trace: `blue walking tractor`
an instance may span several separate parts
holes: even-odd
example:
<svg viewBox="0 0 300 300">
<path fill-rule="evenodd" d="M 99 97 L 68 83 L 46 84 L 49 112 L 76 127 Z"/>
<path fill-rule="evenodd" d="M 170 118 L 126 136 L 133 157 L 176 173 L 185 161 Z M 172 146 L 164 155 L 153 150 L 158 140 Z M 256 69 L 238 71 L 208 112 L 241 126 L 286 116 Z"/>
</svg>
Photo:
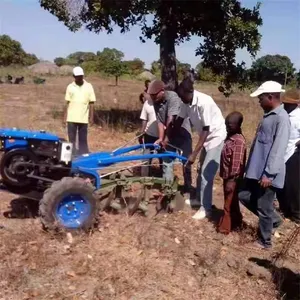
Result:
<svg viewBox="0 0 300 300">
<path fill-rule="evenodd" d="M 21 196 L 39 201 L 39 215 L 44 228 L 48 230 L 55 231 L 63 229 L 72 231 L 77 230 L 89 230 L 98 222 L 99 212 L 104 211 L 125 212 L 128 216 L 137 213 L 148 214 L 149 203 L 153 201 L 152 191 L 157 191 L 159 197 L 154 200 L 157 214 L 161 210 L 171 212 L 184 209 L 184 201 L 179 189 L 178 177 L 174 176 L 172 183 L 159 176 L 139 176 L 133 173 L 133 168 L 147 166 L 147 162 L 152 159 L 164 159 L 173 160 L 181 164 L 187 161 L 178 148 L 173 151 L 167 151 L 154 144 L 139 144 L 131 146 L 124 146 L 111 151 L 106 151 L 86 154 L 78 156 L 73 155 L 73 145 L 56 135 L 43 131 L 34 131 L 11 128 L 0 129 L 0 150 L 2 154 L 0 169 L 2 189 Z M 133 188 L 138 185 L 138 189 Z"/>
</svg>

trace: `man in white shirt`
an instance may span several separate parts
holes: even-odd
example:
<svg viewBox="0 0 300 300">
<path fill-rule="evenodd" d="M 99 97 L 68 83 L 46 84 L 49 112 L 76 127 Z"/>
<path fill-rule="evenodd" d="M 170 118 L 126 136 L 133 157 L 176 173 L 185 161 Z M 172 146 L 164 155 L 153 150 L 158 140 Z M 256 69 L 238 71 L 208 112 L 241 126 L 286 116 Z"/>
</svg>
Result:
<svg viewBox="0 0 300 300">
<path fill-rule="evenodd" d="M 286 217 L 289 218 L 295 222 L 300 224 L 300 195 L 299 191 L 300 173 L 300 152 L 298 147 L 297 147 L 300 143 L 300 110 L 299 106 L 300 102 L 300 90 L 294 89 L 286 92 L 283 97 L 282 101 L 285 109 L 289 115 L 290 123 L 291 124 L 290 131 L 290 135 L 285 155 L 286 168 L 286 172 L 284 188 L 277 193 L 277 197 L 280 204 L 280 208 Z"/>
<path fill-rule="evenodd" d="M 176 128 L 185 118 L 189 117 L 190 120 L 193 127 L 199 134 L 199 140 L 194 150 L 188 159 L 188 165 L 192 165 L 201 151 L 198 168 L 197 189 L 197 197 L 196 201 L 186 200 L 191 205 L 200 204 L 200 208 L 192 218 L 200 220 L 210 215 L 212 207 L 213 181 L 218 170 L 220 162 L 220 157 L 221 153 L 227 133 L 226 131 L 225 120 L 219 108 L 210 96 L 195 90 L 194 91 L 193 83 L 190 79 L 186 79 L 181 82 L 178 90 L 180 97 L 185 105 L 182 106 L 179 114 Z"/>
<path fill-rule="evenodd" d="M 153 144 L 158 140 L 159 136 L 158 129 L 158 125 L 156 117 L 156 113 L 153 105 L 153 101 L 151 100 L 149 96 L 145 102 L 144 102 L 140 117 L 142 121 L 142 127 L 141 132 L 145 134 L 139 139 L 140 143 L 151 144 Z M 150 174 L 150 166 L 146 166 L 141 168 L 141 175 L 144 176 L 149 176 Z M 162 161 L 160 158 L 159 162 L 161 171 L 162 171 Z M 150 165 L 152 160 L 148 160 L 148 165 Z M 146 150 L 145 152 L 146 154 L 150 151 Z"/>
</svg>

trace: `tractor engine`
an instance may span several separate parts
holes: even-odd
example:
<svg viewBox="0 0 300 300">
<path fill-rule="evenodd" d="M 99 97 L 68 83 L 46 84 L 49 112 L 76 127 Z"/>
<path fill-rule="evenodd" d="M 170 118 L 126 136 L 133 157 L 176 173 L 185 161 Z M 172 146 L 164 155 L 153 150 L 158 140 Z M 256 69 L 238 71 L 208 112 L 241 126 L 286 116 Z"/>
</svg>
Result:
<svg viewBox="0 0 300 300">
<path fill-rule="evenodd" d="M 0 171 L 2 182 L 11 192 L 37 189 L 41 191 L 45 190 L 54 180 L 59 180 L 64 177 L 69 175 L 71 169 L 73 145 L 55 135 L 42 131 L 19 130 L 14 128 L 0 129 L 0 151 L 4 152 L 1 159 L 0 167 Z"/>
</svg>

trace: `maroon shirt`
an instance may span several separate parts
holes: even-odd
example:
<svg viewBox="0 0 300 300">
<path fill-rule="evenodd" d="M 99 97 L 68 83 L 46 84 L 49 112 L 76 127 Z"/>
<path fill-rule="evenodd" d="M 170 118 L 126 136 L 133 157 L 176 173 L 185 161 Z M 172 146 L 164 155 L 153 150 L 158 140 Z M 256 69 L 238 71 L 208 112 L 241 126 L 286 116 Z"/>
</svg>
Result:
<svg viewBox="0 0 300 300">
<path fill-rule="evenodd" d="M 226 138 L 224 145 L 221 155 L 220 170 L 220 177 L 224 179 L 228 179 L 239 178 L 243 177 L 244 172 L 246 163 L 246 142 L 244 136 L 241 134 L 235 134 Z"/>
</svg>

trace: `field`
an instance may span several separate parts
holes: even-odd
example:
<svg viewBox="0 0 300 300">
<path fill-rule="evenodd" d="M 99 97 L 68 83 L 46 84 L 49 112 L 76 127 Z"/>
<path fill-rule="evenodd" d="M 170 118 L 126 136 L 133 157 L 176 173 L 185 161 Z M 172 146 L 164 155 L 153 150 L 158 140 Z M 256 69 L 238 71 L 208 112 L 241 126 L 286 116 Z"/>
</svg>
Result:
<svg viewBox="0 0 300 300">
<path fill-rule="evenodd" d="M 223 299 L 250 300 L 299 299 L 300 243 L 299 236 L 276 260 L 276 254 L 280 253 L 290 240 L 295 224 L 285 221 L 274 240 L 274 248 L 272 252 L 255 252 L 246 246 L 255 239 L 257 219 L 242 208 L 245 220 L 245 229 L 241 232 L 233 233 L 226 237 L 215 232 L 214 224 L 207 221 L 195 222 L 191 217 L 194 212 L 188 208 L 180 214 L 160 215 L 153 219 L 137 216 L 115 215 L 103 214 L 98 231 L 88 236 L 54 236 L 43 232 L 37 214 L 37 204 L 0 191 L 1 198 L 0 207 L 0 253 L 1 257 L 0 270 L 0 300 L 47 299 L 63 300 L 79 299 L 100 300 L 113 299 L 121 300 L 166 299 L 178 300 L 191 299 L 211 300 Z M 45 85 L 36 85 L 29 83 L 22 85 L 0 85 L 0 126 L 33 129 L 44 129 L 66 137 L 66 130 L 62 124 L 62 113 L 65 89 L 71 78 L 65 77 L 48 77 Z M 114 82 L 96 77 L 87 78 L 94 86 L 97 98 L 97 124 L 89 129 L 89 143 L 92 151 L 116 148 L 132 138 L 138 129 L 140 106 L 138 96 L 143 88 L 143 82 L 121 80 L 118 87 L 113 86 Z M 229 99 L 225 99 L 218 91 L 216 86 L 199 84 L 198 89 L 213 96 L 225 115 L 234 110 L 240 110 L 244 116 L 243 130 L 249 146 L 254 135 L 257 124 L 261 116 L 261 112 L 256 100 L 250 99 L 247 94 L 239 93 L 235 94 Z M 214 192 L 214 203 L 218 209 L 223 208 L 221 182 L 217 177 Z"/>
</svg>

